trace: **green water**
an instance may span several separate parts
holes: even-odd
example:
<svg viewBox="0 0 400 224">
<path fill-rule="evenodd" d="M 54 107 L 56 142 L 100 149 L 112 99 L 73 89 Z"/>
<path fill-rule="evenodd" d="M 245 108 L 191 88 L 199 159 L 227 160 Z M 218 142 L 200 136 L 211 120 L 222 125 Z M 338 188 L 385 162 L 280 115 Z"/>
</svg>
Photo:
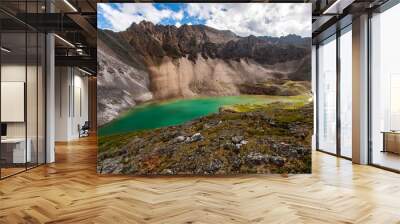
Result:
<svg viewBox="0 0 400 224">
<path fill-rule="evenodd" d="M 289 97 L 275 96 L 251 96 L 243 95 L 241 96 L 229 96 L 217 97 L 197 98 L 174 100 L 163 102 L 140 105 L 134 108 L 118 118 L 100 128 L 99 133 L 100 136 L 111 135 L 135 131 L 169 126 L 182 124 L 186 122 L 218 111 L 221 106 L 240 104 L 262 104 L 280 101 L 293 101 L 293 98 Z"/>
</svg>

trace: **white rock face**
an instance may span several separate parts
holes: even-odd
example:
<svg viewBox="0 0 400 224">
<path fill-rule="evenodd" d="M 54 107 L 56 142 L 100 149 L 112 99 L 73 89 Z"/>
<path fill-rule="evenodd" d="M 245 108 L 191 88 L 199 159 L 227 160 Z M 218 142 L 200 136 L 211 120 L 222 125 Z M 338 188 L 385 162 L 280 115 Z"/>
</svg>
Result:
<svg viewBox="0 0 400 224">
<path fill-rule="evenodd" d="M 98 60 L 98 75 L 97 79 L 98 95 L 98 123 L 100 126 L 116 118 L 123 112 L 133 107 L 139 103 L 151 100 L 153 99 L 153 95 L 150 90 L 150 82 L 148 72 L 144 69 L 135 68 L 134 65 L 129 64 L 122 60 L 120 55 L 118 55 L 101 41 L 98 41 L 98 50 L 97 54 Z"/>
</svg>

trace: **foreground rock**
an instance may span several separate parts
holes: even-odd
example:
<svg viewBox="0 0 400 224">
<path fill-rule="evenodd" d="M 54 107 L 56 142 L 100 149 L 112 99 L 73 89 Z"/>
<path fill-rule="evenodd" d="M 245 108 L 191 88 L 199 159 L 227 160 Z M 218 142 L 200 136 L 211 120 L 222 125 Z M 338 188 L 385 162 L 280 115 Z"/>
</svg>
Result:
<svg viewBox="0 0 400 224">
<path fill-rule="evenodd" d="M 157 174 L 166 175 L 186 174 L 193 175 L 252 173 L 311 173 L 311 143 L 313 111 L 312 105 L 297 107 L 290 105 L 276 103 L 257 107 L 251 106 L 249 110 L 242 106 L 240 108 L 241 112 L 236 112 L 234 107 L 228 111 L 222 110 L 218 113 L 195 120 L 183 125 L 161 128 L 149 131 L 99 138 L 98 172 L 103 173 L 120 173 L 136 175 L 153 175 Z"/>
</svg>

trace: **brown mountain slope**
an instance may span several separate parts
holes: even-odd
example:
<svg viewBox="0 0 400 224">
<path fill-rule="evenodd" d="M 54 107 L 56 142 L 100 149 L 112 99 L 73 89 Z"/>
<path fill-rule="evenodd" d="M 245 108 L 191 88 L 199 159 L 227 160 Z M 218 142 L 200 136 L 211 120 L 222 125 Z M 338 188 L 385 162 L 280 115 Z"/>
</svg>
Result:
<svg viewBox="0 0 400 224">
<path fill-rule="evenodd" d="M 241 93 L 240 86 L 245 83 L 250 85 L 264 82 L 271 79 L 281 78 L 297 80 L 311 80 L 309 72 L 311 65 L 309 61 L 310 49 L 307 45 L 308 39 L 293 35 L 279 38 L 257 37 L 253 36 L 245 37 L 240 37 L 229 31 L 219 30 L 202 25 L 184 25 L 180 27 L 173 26 L 155 25 L 150 22 L 143 21 L 138 24 L 134 23 L 127 30 L 120 32 L 105 30 L 98 30 L 98 60 L 99 65 L 98 74 L 99 96 L 99 125 L 104 124 L 116 117 L 123 111 L 141 102 L 153 99 L 166 99 L 182 97 L 225 95 L 237 95 Z"/>
</svg>

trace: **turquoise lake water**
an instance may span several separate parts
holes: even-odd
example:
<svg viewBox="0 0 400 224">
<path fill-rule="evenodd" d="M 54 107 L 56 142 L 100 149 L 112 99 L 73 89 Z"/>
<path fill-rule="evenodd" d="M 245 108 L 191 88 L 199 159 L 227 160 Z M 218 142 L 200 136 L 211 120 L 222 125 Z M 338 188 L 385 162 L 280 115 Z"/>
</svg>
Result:
<svg viewBox="0 0 400 224">
<path fill-rule="evenodd" d="M 135 131 L 169 126 L 182 124 L 186 122 L 218 111 L 221 106 L 224 106 L 238 104 L 262 104 L 280 101 L 293 101 L 288 97 L 260 96 L 249 96 L 244 95 L 240 96 L 230 96 L 214 97 L 200 98 L 182 99 L 156 103 L 146 104 L 135 107 L 120 117 L 103 126 L 99 130 L 99 136 L 111 135 Z"/>
</svg>

